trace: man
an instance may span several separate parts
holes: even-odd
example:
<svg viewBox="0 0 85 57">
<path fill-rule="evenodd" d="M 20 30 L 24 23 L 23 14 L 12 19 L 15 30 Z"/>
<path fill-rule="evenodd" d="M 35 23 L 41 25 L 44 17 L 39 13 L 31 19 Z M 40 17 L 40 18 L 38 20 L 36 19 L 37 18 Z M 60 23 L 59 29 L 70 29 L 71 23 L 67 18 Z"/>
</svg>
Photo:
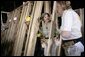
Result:
<svg viewBox="0 0 85 57">
<path fill-rule="evenodd" d="M 70 46 L 73 46 L 75 43 L 78 43 L 80 41 L 82 42 L 81 26 L 82 26 L 82 24 L 81 25 L 80 19 L 78 15 L 71 7 L 70 5 L 70 1 L 57 1 L 57 12 L 59 16 L 61 16 L 62 19 L 61 27 L 60 27 L 60 34 L 63 41 L 63 44 L 62 44 L 64 46 L 66 45 L 66 47 L 64 47 L 65 53 L 66 56 L 69 56 L 70 54 L 69 53 L 71 52 L 68 53 L 67 55 L 67 52 L 68 52 L 67 44 L 70 47 Z M 73 52 L 76 53 L 76 51 Z M 71 56 L 74 54 L 71 54 Z M 70 42 L 69 44 L 68 42 Z M 83 51 L 81 51 L 82 53 Z M 76 56 L 76 54 L 74 56 Z M 80 51 L 79 49 L 77 51 L 79 50 Z M 74 48 L 74 47 L 73 48 Z M 67 51 L 67 52 L 66 51 Z M 69 54 L 69 55 L 68 54 Z"/>
</svg>

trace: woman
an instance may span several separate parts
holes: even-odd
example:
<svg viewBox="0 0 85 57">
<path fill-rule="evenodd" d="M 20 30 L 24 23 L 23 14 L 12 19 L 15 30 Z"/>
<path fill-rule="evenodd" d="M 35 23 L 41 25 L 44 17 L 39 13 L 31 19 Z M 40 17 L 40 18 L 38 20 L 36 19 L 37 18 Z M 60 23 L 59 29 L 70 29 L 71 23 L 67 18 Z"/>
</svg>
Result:
<svg viewBox="0 0 85 57">
<path fill-rule="evenodd" d="M 56 33 L 55 34 L 56 31 L 53 33 L 54 37 L 53 39 L 50 39 L 50 43 L 48 43 L 49 34 L 50 32 L 51 20 L 50 15 L 48 13 L 44 13 L 43 15 L 42 13 L 41 20 L 42 20 L 41 24 L 42 24 L 40 28 L 40 30 L 43 36 L 41 42 L 42 40 L 42 46 L 44 49 L 44 55 L 47 56 L 49 55 L 47 54 L 48 52 L 47 53 L 48 48 L 47 50 L 48 44 L 50 44 L 49 47 L 50 45 L 49 49 L 51 49 L 49 51 L 51 56 L 56 56 L 56 49 L 57 47 L 56 42 L 58 42 L 56 38 L 55 39 Z M 54 30 L 56 30 L 56 22 L 54 22 L 54 26 L 55 26 Z"/>
<path fill-rule="evenodd" d="M 47 53 L 46 55 L 47 51 L 46 53 L 47 49 L 47 45 L 49 44 L 47 44 L 49 36 L 50 26 L 51 25 L 50 14 L 48 13 L 43 13 L 41 17 L 41 21 L 42 19 L 41 24 L 42 24 L 40 29 L 42 33 L 43 36 L 41 42 L 42 40 L 42 46 L 44 49 L 44 54 L 46 57 Z"/>
<path fill-rule="evenodd" d="M 70 1 L 57 1 L 57 12 L 59 16 L 61 16 L 62 19 L 62 23 L 60 28 L 60 34 L 63 41 L 63 44 L 62 45 L 65 46 L 65 45 L 63 45 L 65 43 L 65 44 L 68 44 L 68 42 L 70 42 L 70 45 L 72 43 L 72 46 L 74 41 L 74 44 L 80 41 L 82 42 L 81 40 L 82 40 L 81 27 L 82 25 L 80 21 L 80 19 L 77 13 L 71 8 L 71 6 L 70 6 Z M 63 50 L 68 51 L 66 49 Z M 70 42 L 70 41 L 73 41 L 73 42 Z M 65 54 L 66 55 L 66 54 Z M 72 55 L 72 54 L 71 55 Z M 76 55 L 75 56 L 76 56 Z"/>
<path fill-rule="evenodd" d="M 43 13 L 41 18 L 42 20 L 42 25 L 41 29 L 44 37 L 48 39 L 49 35 L 50 25 L 51 24 L 50 15 L 47 13 Z"/>
</svg>

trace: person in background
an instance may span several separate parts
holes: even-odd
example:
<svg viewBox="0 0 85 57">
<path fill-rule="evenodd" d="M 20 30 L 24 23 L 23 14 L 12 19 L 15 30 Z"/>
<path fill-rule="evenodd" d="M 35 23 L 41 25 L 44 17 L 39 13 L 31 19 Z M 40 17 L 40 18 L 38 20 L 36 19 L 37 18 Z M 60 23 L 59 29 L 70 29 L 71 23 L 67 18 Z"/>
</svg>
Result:
<svg viewBox="0 0 85 57">
<path fill-rule="evenodd" d="M 47 47 L 48 43 L 47 43 L 49 38 L 49 34 L 51 22 L 50 15 L 49 13 L 43 13 L 40 19 L 41 19 L 41 23 L 40 32 L 41 32 L 43 37 L 42 38 L 41 43 L 42 41 L 42 48 L 44 48 L 44 56 L 46 56 L 47 52 Z"/>
<path fill-rule="evenodd" d="M 35 56 L 46 56 L 47 52 L 45 51 L 47 51 L 47 47 L 48 43 L 47 43 L 49 38 L 50 24 L 51 24 L 50 15 L 49 13 L 43 13 L 41 17 L 40 17 L 38 21 L 39 21 L 40 25 L 39 26 L 39 30 L 37 34 L 37 41 L 35 51 Z"/>
</svg>

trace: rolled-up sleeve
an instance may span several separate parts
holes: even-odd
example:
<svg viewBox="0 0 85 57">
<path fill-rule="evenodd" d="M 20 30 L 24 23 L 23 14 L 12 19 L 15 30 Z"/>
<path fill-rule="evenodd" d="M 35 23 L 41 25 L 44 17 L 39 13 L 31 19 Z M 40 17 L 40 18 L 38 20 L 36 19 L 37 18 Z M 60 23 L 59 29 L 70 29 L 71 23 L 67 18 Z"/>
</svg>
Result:
<svg viewBox="0 0 85 57">
<path fill-rule="evenodd" d="M 71 12 L 67 12 L 67 13 L 63 15 L 62 22 L 62 31 L 71 31 L 73 19 L 72 13 Z"/>
</svg>

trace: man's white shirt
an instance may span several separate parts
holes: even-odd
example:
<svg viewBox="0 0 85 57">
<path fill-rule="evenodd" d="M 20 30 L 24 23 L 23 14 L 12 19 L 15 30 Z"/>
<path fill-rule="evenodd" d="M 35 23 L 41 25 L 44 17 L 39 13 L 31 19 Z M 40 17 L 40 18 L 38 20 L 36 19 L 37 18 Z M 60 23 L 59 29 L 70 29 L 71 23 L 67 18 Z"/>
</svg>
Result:
<svg viewBox="0 0 85 57">
<path fill-rule="evenodd" d="M 63 40 L 66 40 L 77 39 L 81 37 L 82 37 L 81 30 L 81 26 L 82 26 L 79 15 L 73 10 L 71 9 L 67 9 L 69 10 L 65 10 L 63 13 L 62 18 L 62 23 L 60 29 L 60 31 L 69 31 L 70 33 L 71 38 L 70 36 L 70 38 L 66 38 L 62 37 Z"/>
</svg>

